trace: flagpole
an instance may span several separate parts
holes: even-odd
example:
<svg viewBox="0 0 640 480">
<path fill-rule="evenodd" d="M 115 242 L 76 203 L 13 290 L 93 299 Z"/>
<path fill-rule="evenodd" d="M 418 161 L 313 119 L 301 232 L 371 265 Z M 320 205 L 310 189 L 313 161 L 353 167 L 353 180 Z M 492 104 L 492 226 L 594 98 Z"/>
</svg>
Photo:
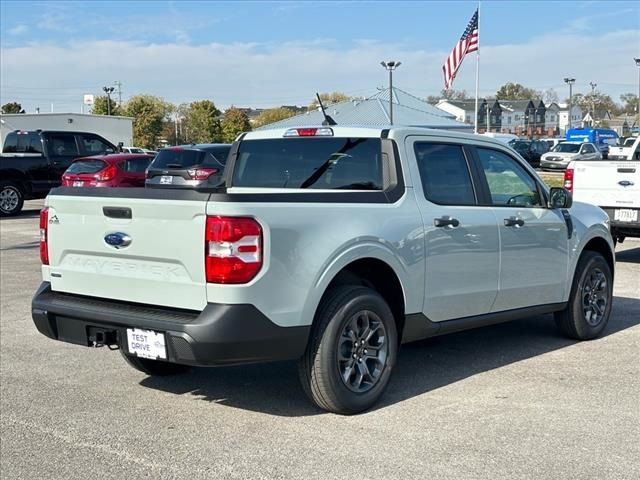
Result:
<svg viewBox="0 0 640 480">
<path fill-rule="evenodd" d="M 478 6 L 477 10 L 478 14 L 478 48 L 476 51 L 476 80 L 475 103 L 475 110 L 474 129 L 474 133 L 478 134 L 478 111 L 479 89 L 479 75 L 480 55 L 479 51 L 480 23 L 480 2 L 478 2 Z"/>
</svg>

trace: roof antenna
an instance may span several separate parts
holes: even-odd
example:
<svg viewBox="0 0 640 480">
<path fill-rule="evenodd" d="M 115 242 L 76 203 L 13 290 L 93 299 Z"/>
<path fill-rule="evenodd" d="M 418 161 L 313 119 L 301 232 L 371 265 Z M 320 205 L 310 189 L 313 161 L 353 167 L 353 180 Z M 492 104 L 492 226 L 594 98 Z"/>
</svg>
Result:
<svg viewBox="0 0 640 480">
<path fill-rule="evenodd" d="M 337 123 L 326 112 L 324 106 L 318 93 L 316 91 L 316 96 L 319 104 L 321 108 L 324 119 L 322 123 L 323 126 L 330 126 L 337 125 Z"/>
</svg>

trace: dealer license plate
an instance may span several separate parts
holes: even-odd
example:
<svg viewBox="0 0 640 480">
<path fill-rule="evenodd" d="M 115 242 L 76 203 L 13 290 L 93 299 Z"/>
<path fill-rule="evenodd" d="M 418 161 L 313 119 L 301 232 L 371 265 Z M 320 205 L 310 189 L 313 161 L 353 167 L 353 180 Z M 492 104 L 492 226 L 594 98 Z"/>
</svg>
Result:
<svg viewBox="0 0 640 480">
<path fill-rule="evenodd" d="M 616 209 L 614 213 L 614 220 L 624 222 L 636 222 L 638 219 L 638 210 L 630 209 Z"/>
<path fill-rule="evenodd" d="M 173 176 L 161 176 L 160 180 L 160 184 L 172 184 L 173 178 Z"/>
<path fill-rule="evenodd" d="M 149 330 L 137 329 L 127 329 L 127 345 L 129 353 L 137 355 L 139 357 L 151 359 L 167 359 L 165 338 L 164 334 Z"/>
<path fill-rule="evenodd" d="M 84 184 L 84 182 L 82 181 L 74 181 L 73 183 L 73 187 L 82 187 Z"/>
</svg>

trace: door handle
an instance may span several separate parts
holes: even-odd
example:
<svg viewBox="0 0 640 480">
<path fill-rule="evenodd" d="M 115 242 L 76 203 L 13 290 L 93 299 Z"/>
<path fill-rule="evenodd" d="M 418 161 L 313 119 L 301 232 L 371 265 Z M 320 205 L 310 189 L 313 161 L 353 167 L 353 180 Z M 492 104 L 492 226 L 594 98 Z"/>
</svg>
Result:
<svg viewBox="0 0 640 480">
<path fill-rule="evenodd" d="M 437 227 L 458 227 L 460 223 L 458 219 L 453 218 L 449 216 L 445 216 L 438 218 L 434 218 L 434 226 Z"/>
<path fill-rule="evenodd" d="M 504 219 L 504 225 L 508 227 L 516 227 L 518 228 L 524 226 L 525 223 L 523 219 L 519 217 L 510 217 Z"/>
</svg>

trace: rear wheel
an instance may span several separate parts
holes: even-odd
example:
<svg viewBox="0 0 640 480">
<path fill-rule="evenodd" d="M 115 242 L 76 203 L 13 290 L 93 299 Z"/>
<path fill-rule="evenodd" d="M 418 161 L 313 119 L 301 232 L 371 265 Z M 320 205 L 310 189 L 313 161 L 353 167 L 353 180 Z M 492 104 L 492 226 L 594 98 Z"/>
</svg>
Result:
<svg viewBox="0 0 640 480">
<path fill-rule="evenodd" d="M 0 185 L 0 215 L 7 216 L 15 215 L 21 211 L 24 203 L 24 194 L 18 185 L 12 182 L 2 182 Z"/>
<path fill-rule="evenodd" d="M 330 290 L 321 303 L 315 321 L 314 330 L 306 351 L 299 363 L 299 377 L 306 393 L 316 405 L 328 411 L 341 414 L 354 414 L 370 408 L 378 399 L 386 388 L 397 356 L 398 338 L 394 317 L 386 301 L 375 290 L 359 286 L 343 286 Z"/>
<path fill-rule="evenodd" d="M 142 358 L 124 353 L 124 351 L 120 350 L 125 362 L 135 369 L 151 376 L 168 376 L 181 374 L 187 372 L 190 368 L 189 366 L 161 361 Z"/>
<path fill-rule="evenodd" d="M 601 254 L 591 251 L 585 251 L 580 257 L 574 278 L 568 304 L 565 310 L 555 313 L 555 321 L 559 328 L 569 337 L 578 340 L 588 340 L 596 338 L 605 328 L 610 316 L 612 300 L 612 274 L 609 265 Z"/>
</svg>

